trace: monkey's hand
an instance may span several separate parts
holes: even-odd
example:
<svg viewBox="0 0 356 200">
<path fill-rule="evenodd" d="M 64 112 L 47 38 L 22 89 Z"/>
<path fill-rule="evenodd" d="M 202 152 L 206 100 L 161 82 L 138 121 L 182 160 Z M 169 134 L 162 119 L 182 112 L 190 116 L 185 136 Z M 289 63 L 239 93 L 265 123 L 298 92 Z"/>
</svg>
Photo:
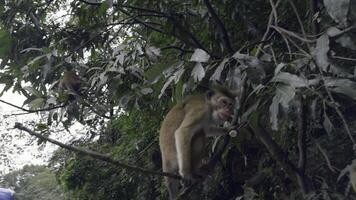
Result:
<svg viewBox="0 0 356 200">
<path fill-rule="evenodd" d="M 238 126 L 232 126 L 228 128 L 227 127 L 228 134 L 232 137 L 236 137 L 238 133 L 237 130 Z"/>
</svg>

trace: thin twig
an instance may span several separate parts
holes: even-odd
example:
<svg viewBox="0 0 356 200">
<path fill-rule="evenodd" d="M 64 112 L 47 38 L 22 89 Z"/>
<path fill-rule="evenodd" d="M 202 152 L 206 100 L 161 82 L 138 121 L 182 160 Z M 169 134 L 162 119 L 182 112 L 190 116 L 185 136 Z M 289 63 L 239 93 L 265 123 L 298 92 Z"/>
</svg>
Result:
<svg viewBox="0 0 356 200">
<path fill-rule="evenodd" d="M 268 24 L 265 32 L 261 40 L 262 41 L 266 41 L 267 38 L 270 33 L 271 28 L 270 26 L 272 25 L 274 17 L 273 10 L 272 10 L 269 16 Z M 262 43 L 258 45 L 257 50 L 255 54 L 256 57 L 260 57 L 258 56 L 260 55 L 263 43 Z M 276 4 L 274 6 L 275 10 L 277 9 L 281 1 L 282 0 L 278 0 Z"/>
<path fill-rule="evenodd" d="M 292 52 L 290 47 L 289 42 L 286 36 L 281 32 L 277 29 L 275 30 L 280 34 L 286 45 L 288 52 L 289 58 L 292 59 Z M 273 27 L 271 24 L 270 27 Z"/>
<path fill-rule="evenodd" d="M 307 40 L 306 32 L 305 31 L 302 21 L 300 17 L 297 9 L 293 1 L 289 0 L 288 1 L 292 8 L 295 14 L 301 30 L 304 38 L 305 39 Z M 311 48 L 309 44 L 310 43 L 306 43 L 307 46 L 310 51 L 311 49 Z"/>
<path fill-rule="evenodd" d="M 30 113 L 40 112 L 45 111 L 49 111 L 55 109 L 64 107 L 64 105 L 59 105 L 51 107 L 49 107 L 41 109 L 32 110 L 23 108 L 23 107 L 18 106 L 8 102 L 0 99 L 0 103 L 1 102 L 8 105 L 23 111 Z"/>
<path fill-rule="evenodd" d="M 227 31 L 223 23 L 218 16 L 216 12 L 209 1 L 210 0 L 204 0 L 204 1 L 209 12 L 210 13 L 217 24 L 221 32 L 222 36 L 223 43 L 224 45 L 227 49 L 230 54 L 233 54 L 234 52 L 234 51 L 231 45 L 229 36 Z"/>
<path fill-rule="evenodd" d="M 166 13 L 160 11 L 154 10 L 153 10 L 146 8 L 138 7 L 124 4 L 114 3 L 113 2 L 113 6 L 127 8 L 140 11 L 141 12 L 146 12 L 158 14 L 162 15 L 166 15 Z M 91 2 L 84 0 L 77 0 L 86 4 L 91 5 L 99 6 L 104 3 L 100 2 Z"/>
<path fill-rule="evenodd" d="M 291 36 L 301 41 L 308 43 L 315 43 L 316 41 L 317 40 L 312 40 L 305 38 L 300 37 L 299 35 L 293 32 L 277 26 L 271 25 L 271 27 L 275 29 L 279 32 L 281 32 L 286 33 L 286 34 Z"/>
<path fill-rule="evenodd" d="M 326 162 L 329 169 L 334 173 L 336 173 L 336 170 L 335 172 L 334 168 L 331 163 L 330 158 L 329 160 L 328 156 L 325 151 L 315 139 L 314 142 L 316 145 L 319 151 L 320 151 L 324 158 Z"/>
<path fill-rule="evenodd" d="M 277 9 L 274 3 L 273 4 L 273 0 L 269 0 L 270 4 L 272 8 L 272 12 L 271 13 L 273 14 L 274 18 L 274 24 L 277 25 L 278 24 L 278 20 Z"/>
<path fill-rule="evenodd" d="M 331 55 L 332 58 L 343 60 L 356 62 L 356 58 L 351 58 L 343 57 L 339 56 Z"/>
<path fill-rule="evenodd" d="M 349 127 L 347 123 L 345 118 L 340 110 L 337 105 L 331 93 L 325 84 L 326 82 L 325 77 L 323 75 L 322 70 L 319 65 L 316 64 L 317 67 L 319 71 L 321 77 L 324 83 L 324 87 L 326 91 L 331 102 L 331 104 L 327 104 L 334 108 L 334 109 L 341 120 L 345 130 L 353 144 L 355 145 L 355 141 L 353 137 Z"/>
<path fill-rule="evenodd" d="M 301 47 L 293 40 L 290 38 L 288 38 L 289 40 L 292 44 L 294 46 L 300 51 L 303 53 L 304 53 L 305 56 L 310 57 L 311 57 L 311 54 L 306 51 Z"/>
</svg>

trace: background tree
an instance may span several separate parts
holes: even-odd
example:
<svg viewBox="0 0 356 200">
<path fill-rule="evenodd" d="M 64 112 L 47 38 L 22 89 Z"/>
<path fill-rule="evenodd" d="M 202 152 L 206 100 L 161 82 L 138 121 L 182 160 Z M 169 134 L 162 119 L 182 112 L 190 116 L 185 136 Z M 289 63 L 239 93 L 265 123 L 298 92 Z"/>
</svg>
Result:
<svg viewBox="0 0 356 200">
<path fill-rule="evenodd" d="M 1 185 L 11 188 L 15 191 L 15 199 L 19 200 L 23 199 L 30 200 L 49 200 L 69 199 L 67 195 L 64 194 L 64 190 L 58 185 L 54 174 L 45 166 L 25 165 L 22 170 L 15 171 L 5 175 L 3 180 L 1 181 Z"/>
<path fill-rule="evenodd" d="M 76 121 L 89 127 L 86 138 L 70 142 L 77 145 L 93 148 L 101 152 L 110 153 L 115 157 L 150 168 L 157 162 L 157 131 L 162 117 L 169 107 L 189 93 L 205 91 L 210 82 L 217 81 L 241 92 L 236 121 L 241 126 L 237 139 L 218 138 L 210 144 L 212 148 L 225 147 L 215 173 L 189 195 L 212 199 L 229 199 L 243 196 L 247 199 L 285 198 L 290 199 L 309 198 L 313 199 L 354 198 L 355 194 L 350 191 L 349 182 L 355 182 L 352 162 L 354 154 L 354 104 L 356 89 L 354 66 L 355 36 L 355 0 L 305 0 L 295 3 L 291 0 L 219 1 L 200 0 L 178 1 L 143 1 L 139 0 L 117 1 L 82 0 L 64 1 L 25 0 L 7 1 L 3 0 L 1 8 L 0 50 L 1 66 L 0 82 L 6 85 L 5 91 L 11 89 L 26 96 L 25 105 L 29 106 L 28 112 L 39 112 L 46 115 L 47 122 L 46 126 L 35 126 L 36 130 L 48 135 L 51 131 L 51 126 L 62 125 L 68 129 Z M 67 152 L 59 151 L 53 158 L 60 180 L 80 199 L 114 199 L 118 196 L 134 199 L 153 199 L 166 195 L 161 186 L 161 177 L 141 179 L 137 174 Z M 62 74 L 68 69 L 76 71 L 82 83 L 81 89 L 76 95 L 69 91 L 56 89 Z M 66 14 L 60 16 L 55 13 L 59 11 Z"/>
</svg>

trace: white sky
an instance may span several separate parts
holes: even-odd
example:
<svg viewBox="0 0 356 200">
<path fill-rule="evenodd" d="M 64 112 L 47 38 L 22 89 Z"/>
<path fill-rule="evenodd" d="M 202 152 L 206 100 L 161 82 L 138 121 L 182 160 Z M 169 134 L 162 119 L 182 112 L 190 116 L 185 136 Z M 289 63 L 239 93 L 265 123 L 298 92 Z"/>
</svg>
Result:
<svg viewBox="0 0 356 200">
<path fill-rule="evenodd" d="M 41 149 L 36 145 L 38 142 L 26 133 L 17 129 L 13 129 L 15 122 L 25 123 L 26 121 L 33 120 L 40 120 L 39 116 L 36 114 L 28 114 L 16 116 L 10 115 L 16 113 L 22 113 L 24 112 L 13 107 L 0 102 L 0 117 L 4 117 L 4 119 L 0 126 L 1 133 L 7 136 L 0 139 L 0 154 L 5 154 L 7 157 L 0 157 L 0 175 L 15 170 L 22 168 L 25 164 L 45 164 L 48 159 L 50 155 L 55 149 L 54 145 L 47 144 L 45 148 Z M 6 92 L 0 99 L 9 102 L 18 106 L 22 105 L 26 97 L 11 92 Z M 23 148 L 23 152 L 19 151 L 18 152 L 19 148 Z M 4 87 L 0 87 L 1 89 Z"/>
<path fill-rule="evenodd" d="M 38 123 L 41 119 L 38 114 L 34 114 L 12 115 L 15 113 L 25 113 L 25 112 L 1 102 L 0 103 L 0 176 L 12 171 L 20 169 L 25 165 L 34 164 L 46 164 L 54 151 L 59 147 L 50 143 L 40 146 L 37 145 L 37 139 L 25 132 L 13 128 L 15 123 L 16 122 L 20 122 L 32 130 L 33 126 L 24 124 L 27 122 L 33 122 Z M 53 131 L 50 137 L 64 143 L 84 136 L 81 133 L 85 132 L 85 127 L 84 127 L 78 123 L 74 126 L 70 128 L 71 134 L 65 131 L 55 132 Z M 18 106 L 22 106 L 23 102 L 25 101 L 25 97 L 17 93 L 12 93 L 11 90 L 0 97 L 0 99 Z M 0 92 L 4 86 L 0 84 Z M 2 156 L 3 153 L 6 156 Z"/>
<path fill-rule="evenodd" d="M 15 116 L 10 114 L 18 113 L 22 113 L 24 112 L 4 103 L 0 102 L 0 121 L 4 116 L 4 120 L 0 124 L 0 176 L 14 170 L 20 169 L 27 164 L 45 164 L 52 153 L 57 147 L 54 145 L 47 143 L 45 147 L 39 148 L 37 145 L 37 140 L 35 140 L 27 133 L 13 128 L 15 122 L 25 123 L 27 121 L 39 121 L 40 117 L 36 114 L 28 114 Z M 26 98 L 17 93 L 15 94 L 10 91 L 3 94 L 0 99 L 18 106 L 22 106 Z M 62 9 L 50 16 L 48 20 L 58 22 L 65 23 L 69 19 L 66 14 L 69 9 L 69 1 L 67 0 Z M 76 136 L 72 136 L 70 137 L 64 137 L 66 141 L 67 141 Z M 23 148 L 23 152 L 19 152 L 17 147 Z M 4 86 L 0 84 L 0 90 L 1 92 Z M 63 135 L 59 136 L 63 141 Z M 2 153 L 7 156 L 3 158 Z M 78 126 L 75 130 L 79 130 Z M 6 138 L 1 136 L 6 135 Z"/>
</svg>

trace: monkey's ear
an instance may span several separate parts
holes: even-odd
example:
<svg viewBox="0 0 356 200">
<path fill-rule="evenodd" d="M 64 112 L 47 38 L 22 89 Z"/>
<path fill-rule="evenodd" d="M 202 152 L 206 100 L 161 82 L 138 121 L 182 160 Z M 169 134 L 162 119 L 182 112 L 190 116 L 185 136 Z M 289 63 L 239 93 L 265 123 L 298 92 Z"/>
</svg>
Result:
<svg viewBox="0 0 356 200">
<path fill-rule="evenodd" d="M 210 100 L 215 93 L 213 90 L 209 89 L 206 93 L 205 96 L 206 94 L 206 99 Z"/>
</svg>

